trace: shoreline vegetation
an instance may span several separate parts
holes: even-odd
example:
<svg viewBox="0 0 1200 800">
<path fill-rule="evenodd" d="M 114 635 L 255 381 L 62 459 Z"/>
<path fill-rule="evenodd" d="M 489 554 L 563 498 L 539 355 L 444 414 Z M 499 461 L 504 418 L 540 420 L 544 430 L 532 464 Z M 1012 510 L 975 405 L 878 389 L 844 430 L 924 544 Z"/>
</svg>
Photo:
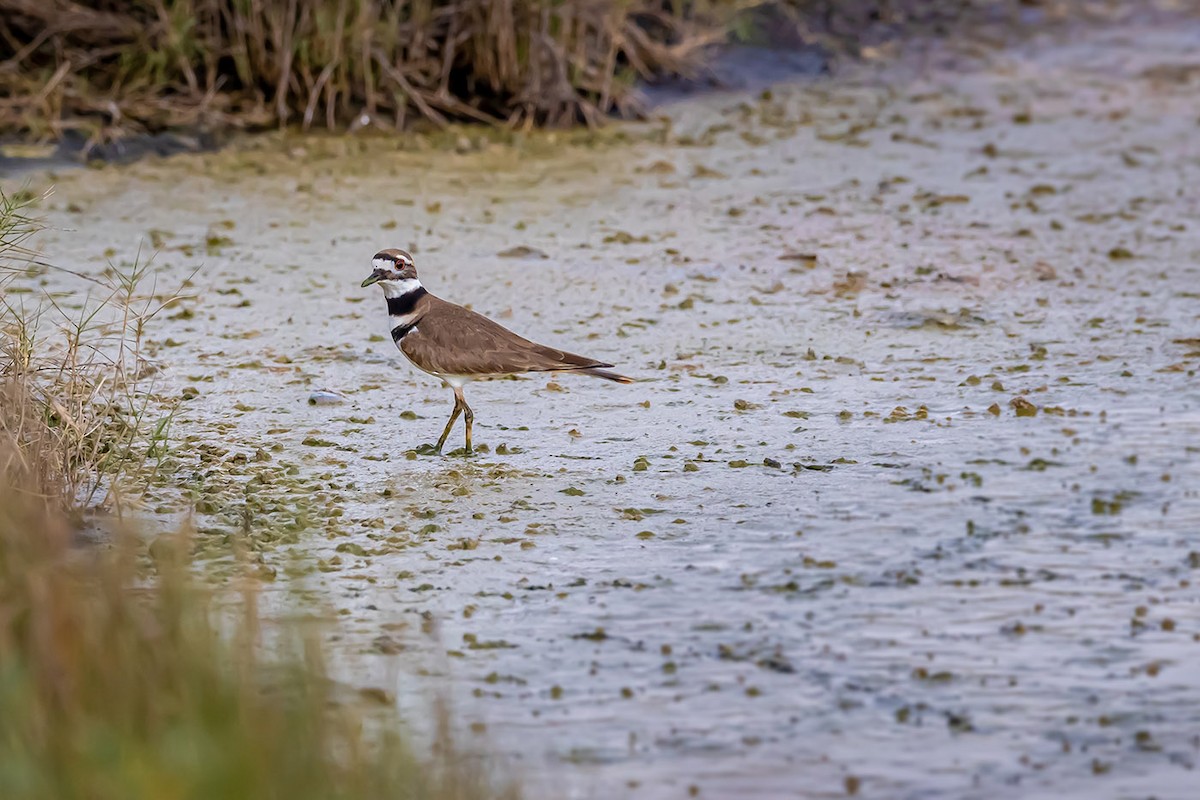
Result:
<svg viewBox="0 0 1200 800">
<path fill-rule="evenodd" d="M 172 407 L 155 396 L 152 366 L 139 346 L 145 326 L 179 295 L 160 291 L 144 264 L 113 272 L 92 284 L 96 300 L 71 313 L 50 294 L 41 299 L 10 291 L 12 278 L 46 267 L 26 245 L 40 225 L 31 215 L 35 198 L 0 195 L 0 719 L 0 796 L 10 800 L 157 800 L 161 798 L 411 798 L 415 800 L 470 800 L 517 797 L 516 789 L 497 784 L 479 758 L 455 745 L 446 709 L 432 700 L 433 755 L 423 759 L 401 735 L 389 692 L 381 689 L 354 691 L 329 679 L 320 637 L 266 621 L 257 606 L 258 579 L 246 547 L 232 535 L 235 577 L 220 591 L 195 573 L 195 538 L 188 530 L 137 532 L 119 514 L 123 492 L 134 498 L 167 452 Z M 90 544 L 80 539 L 89 522 L 106 533 Z"/>
<path fill-rule="evenodd" d="M 815 47 L 831 53 L 854 53 L 862 43 L 910 31 L 945 35 L 961 22 L 1020 18 L 1024 7 L 1037 6 L 1050 18 L 1059 7 L 1087 0 L 753 0 L 132 0 L 0 0 L 0 138 L 68 143 L 85 157 L 107 142 L 182 132 L 196 146 L 212 146 L 225 132 L 289 127 L 340 131 L 429 129 L 464 121 L 513 129 L 601 124 L 608 116 L 637 117 L 643 113 L 636 86 L 662 78 L 702 79 L 718 46 L 729 41 L 785 47 Z"/>
</svg>

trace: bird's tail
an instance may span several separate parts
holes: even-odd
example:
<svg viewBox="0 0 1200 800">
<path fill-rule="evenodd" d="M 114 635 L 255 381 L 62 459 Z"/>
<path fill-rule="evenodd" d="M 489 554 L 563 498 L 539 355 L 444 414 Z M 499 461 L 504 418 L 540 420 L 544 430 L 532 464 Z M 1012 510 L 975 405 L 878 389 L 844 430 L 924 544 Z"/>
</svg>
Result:
<svg viewBox="0 0 1200 800">
<path fill-rule="evenodd" d="M 617 373 L 602 369 L 596 368 L 577 369 L 579 373 L 624 384 L 630 384 L 634 382 L 634 379 L 628 377 Z"/>
</svg>

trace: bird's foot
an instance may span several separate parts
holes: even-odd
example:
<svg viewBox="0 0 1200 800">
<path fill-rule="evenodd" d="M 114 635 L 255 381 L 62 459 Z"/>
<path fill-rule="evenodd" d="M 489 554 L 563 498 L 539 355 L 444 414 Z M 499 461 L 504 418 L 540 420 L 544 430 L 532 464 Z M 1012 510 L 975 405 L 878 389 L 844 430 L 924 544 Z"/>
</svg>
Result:
<svg viewBox="0 0 1200 800">
<path fill-rule="evenodd" d="M 440 455 L 442 451 L 441 447 L 430 443 L 423 443 L 412 450 L 418 455 Z"/>
<path fill-rule="evenodd" d="M 447 454 L 447 457 L 461 457 L 465 458 L 472 457 L 475 453 L 474 449 L 463 447 L 451 451 Z"/>
</svg>

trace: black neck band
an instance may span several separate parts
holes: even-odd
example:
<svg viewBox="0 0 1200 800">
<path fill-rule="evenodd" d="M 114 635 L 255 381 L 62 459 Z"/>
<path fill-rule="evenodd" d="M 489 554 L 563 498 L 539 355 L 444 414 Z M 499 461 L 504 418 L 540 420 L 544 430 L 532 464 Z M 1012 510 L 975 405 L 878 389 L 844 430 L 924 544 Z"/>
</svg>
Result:
<svg viewBox="0 0 1200 800">
<path fill-rule="evenodd" d="M 386 298 L 389 316 L 406 316 L 412 312 L 420 298 L 427 294 L 427 290 L 422 285 L 398 297 Z"/>
</svg>

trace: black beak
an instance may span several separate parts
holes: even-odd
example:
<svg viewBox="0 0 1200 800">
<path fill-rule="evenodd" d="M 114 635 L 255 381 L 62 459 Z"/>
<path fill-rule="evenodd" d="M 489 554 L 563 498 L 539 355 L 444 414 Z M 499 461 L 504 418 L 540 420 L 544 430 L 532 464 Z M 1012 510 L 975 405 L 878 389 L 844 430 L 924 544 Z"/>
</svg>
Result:
<svg viewBox="0 0 1200 800">
<path fill-rule="evenodd" d="M 383 279 L 384 275 L 380 270 L 374 270 L 370 276 L 361 283 L 361 287 L 367 287 L 376 283 Z"/>
</svg>

